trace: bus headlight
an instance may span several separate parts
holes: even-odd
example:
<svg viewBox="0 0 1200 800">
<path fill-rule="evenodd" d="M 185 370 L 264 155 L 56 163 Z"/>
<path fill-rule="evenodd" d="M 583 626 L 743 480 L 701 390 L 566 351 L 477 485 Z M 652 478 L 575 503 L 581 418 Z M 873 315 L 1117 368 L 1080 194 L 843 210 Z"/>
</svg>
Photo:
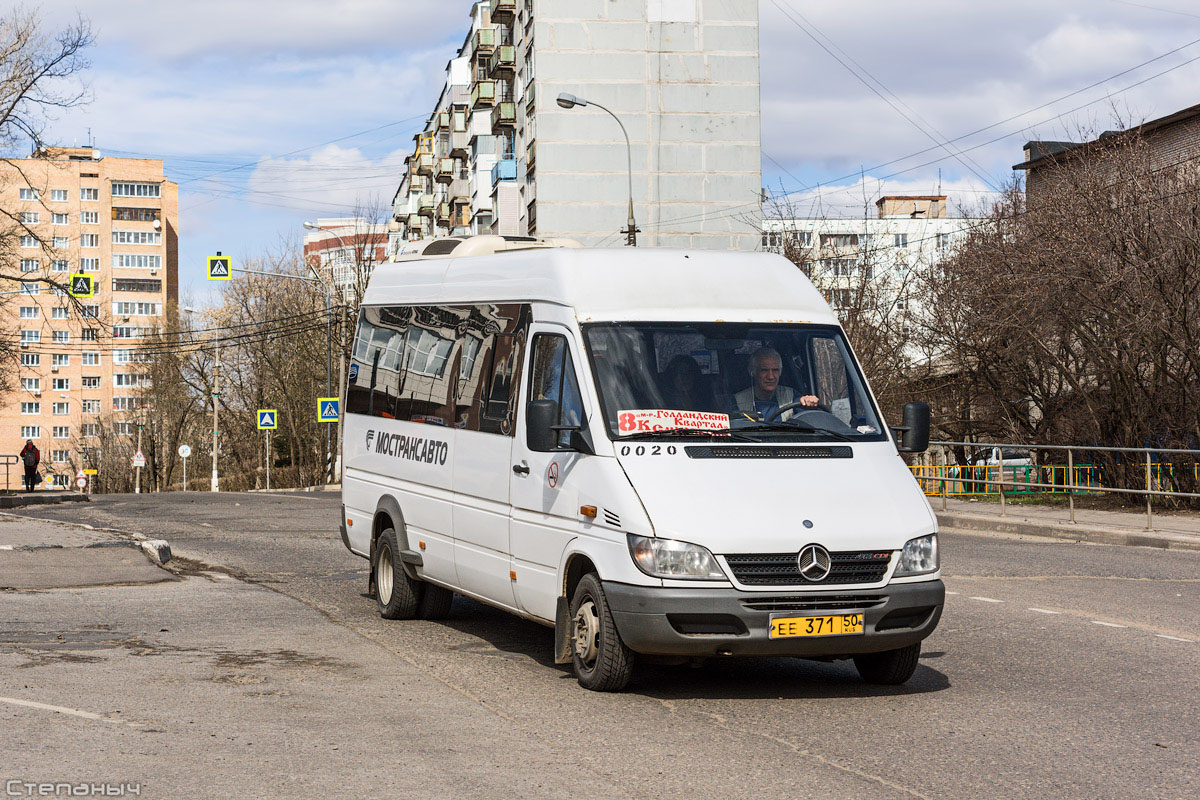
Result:
<svg viewBox="0 0 1200 800">
<path fill-rule="evenodd" d="M 935 572 L 939 567 L 939 560 L 937 538 L 936 534 L 931 534 L 915 538 L 906 542 L 901 553 L 899 563 L 893 577 L 903 577 Z"/>
<path fill-rule="evenodd" d="M 702 546 L 675 540 L 628 535 L 628 547 L 635 563 L 644 573 L 658 578 L 676 579 L 726 580 L 726 577 L 711 552 Z"/>
</svg>

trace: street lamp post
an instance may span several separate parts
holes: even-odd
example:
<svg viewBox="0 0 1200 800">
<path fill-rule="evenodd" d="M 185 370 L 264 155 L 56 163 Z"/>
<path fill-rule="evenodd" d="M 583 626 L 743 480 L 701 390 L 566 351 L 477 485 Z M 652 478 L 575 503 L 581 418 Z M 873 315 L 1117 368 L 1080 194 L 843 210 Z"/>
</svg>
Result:
<svg viewBox="0 0 1200 800">
<path fill-rule="evenodd" d="M 593 101 L 588 101 L 568 93 L 560 93 L 557 98 L 557 104 L 564 109 L 570 109 L 577 106 L 584 107 L 591 105 L 608 113 L 619 125 L 625 138 L 627 149 L 628 173 L 629 184 L 628 215 L 626 233 L 626 246 L 637 246 L 637 241 L 636 237 L 637 231 L 634 215 L 632 175 L 632 153 L 630 141 L 625 127 L 615 113 L 603 106 Z"/>
<path fill-rule="evenodd" d="M 310 263 L 309 268 L 326 292 L 327 361 L 327 384 L 326 397 L 332 396 L 332 340 L 331 289 L 321 277 L 315 266 Z M 326 425 L 326 483 L 331 481 L 334 464 L 333 451 L 333 444 L 331 440 L 331 429 Z M 310 230 L 322 230 L 316 224 L 307 221 L 303 223 L 303 227 Z M 338 233 L 333 235 L 338 239 L 339 245 L 344 247 L 344 242 Z M 340 415 L 338 425 L 340 431 Z"/>
<path fill-rule="evenodd" d="M 220 365 L 219 354 L 219 340 L 215 329 L 212 336 L 214 351 L 214 372 L 212 392 L 213 416 L 212 466 L 210 491 L 219 492 L 218 452 L 219 430 Z M 190 315 L 195 313 L 195 308 L 186 307 L 181 310 Z"/>
</svg>

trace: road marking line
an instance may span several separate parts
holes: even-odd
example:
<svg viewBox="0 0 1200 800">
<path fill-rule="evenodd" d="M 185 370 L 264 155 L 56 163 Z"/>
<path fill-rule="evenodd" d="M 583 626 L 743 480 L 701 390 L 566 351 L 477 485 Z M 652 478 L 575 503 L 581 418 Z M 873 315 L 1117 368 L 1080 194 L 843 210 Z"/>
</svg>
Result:
<svg viewBox="0 0 1200 800">
<path fill-rule="evenodd" d="M 1129 626 L 1114 623 L 1097 620 L 1090 620 L 1094 624 L 1110 627 L 1119 628 L 1126 628 Z"/>
<path fill-rule="evenodd" d="M 1038 608 L 1034 607 L 1029 607 L 1028 610 L 1033 611 L 1039 613 L 1053 615 L 1058 615 L 1063 612 L 1051 610 Z"/>
<path fill-rule="evenodd" d="M 946 591 L 945 594 L 948 595 L 957 595 L 960 593 L 953 591 Z"/>
<path fill-rule="evenodd" d="M 0 550 L 13 550 L 13 546 L 11 545 L 0 545 Z"/>
<path fill-rule="evenodd" d="M 1002 600 L 979 596 L 973 596 L 969 599 L 985 602 L 992 603 L 1002 603 Z"/>
<path fill-rule="evenodd" d="M 96 721 L 101 721 L 118 724 L 125 724 L 123 720 L 113 719 L 90 712 L 65 707 L 6 697 L 0 697 L 0 702 L 75 716 Z"/>
<path fill-rule="evenodd" d="M 1189 639 L 1173 636 L 1161 634 L 1155 634 L 1156 637 L 1165 639 L 1173 641 L 1192 643 L 1194 641 Z"/>
</svg>

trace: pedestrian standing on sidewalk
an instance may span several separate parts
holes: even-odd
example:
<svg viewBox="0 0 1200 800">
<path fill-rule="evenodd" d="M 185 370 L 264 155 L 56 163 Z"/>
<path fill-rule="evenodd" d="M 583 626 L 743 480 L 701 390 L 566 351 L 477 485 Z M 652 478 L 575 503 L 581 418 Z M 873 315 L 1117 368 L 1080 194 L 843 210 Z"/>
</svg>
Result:
<svg viewBox="0 0 1200 800">
<path fill-rule="evenodd" d="M 33 444 L 32 440 L 27 440 L 26 445 L 19 454 L 25 469 L 25 484 L 27 492 L 33 492 L 38 480 L 37 473 L 40 462 L 40 453 L 37 447 Z"/>
</svg>

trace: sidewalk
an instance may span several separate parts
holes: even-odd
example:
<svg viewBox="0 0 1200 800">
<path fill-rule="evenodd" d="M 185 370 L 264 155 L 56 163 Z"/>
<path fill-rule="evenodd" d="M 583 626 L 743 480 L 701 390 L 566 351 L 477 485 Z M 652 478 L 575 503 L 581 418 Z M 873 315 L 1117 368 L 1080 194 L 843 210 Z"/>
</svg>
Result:
<svg viewBox="0 0 1200 800">
<path fill-rule="evenodd" d="M 976 502 L 951 498 L 947 500 L 947 511 L 942 511 L 942 498 L 934 496 L 929 499 L 942 527 L 951 530 L 978 532 L 994 532 L 1048 537 L 1096 543 L 1145 546 L 1172 549 L 1200 550 L 1200 516 L 1177 514 L 1153 514 L 1153 530 L 1146 530 L 1145 512 L 1075 509 L 1075 525 L 1069 521 L 1068 507 L 1007 504 L 1004 517 L 999 502 Z"/>
<path fill-rule="evenodd" d="M 152 562 L 138 541 L 109 532 L 70 524 L 24 518 L 8 514 L 0 514 L 0 591 L 9 590 L 25 591 L 62 588 L 153 583 L 178 580 L 173 574 Z"/>
</svg>

